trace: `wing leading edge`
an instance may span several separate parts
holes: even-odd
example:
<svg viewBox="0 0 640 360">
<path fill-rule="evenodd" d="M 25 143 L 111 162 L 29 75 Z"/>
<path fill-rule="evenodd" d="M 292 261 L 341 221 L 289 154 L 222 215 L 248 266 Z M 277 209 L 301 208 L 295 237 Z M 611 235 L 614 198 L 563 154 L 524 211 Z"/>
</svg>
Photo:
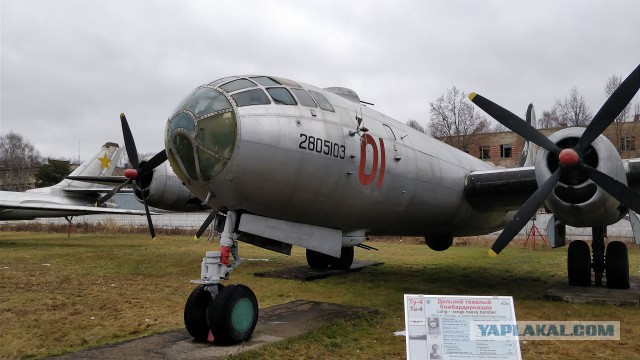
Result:
<svg viewBox="0 0 640 360">
<path fill-rule="evenodd" d="M 126 209 L 97 207 L 56 204 L 46 204 L 42 203 L 26 204 L 22 203 L 18 204 L 8 202 L 0 201 L 0 210 L 29 210 L 46 212 L 50 212 L 52 217 L 58 217 L 57 212 L 65 212 L 71 215 L 78 215 L 101 214 L 107 213 L 110 214 L 145 215 L 146 213 L 142 211 Z M 47 216 L 38 216 L 42 218 Z M 159 213 L 151 213 L 156 215 Z"/>
</svg>

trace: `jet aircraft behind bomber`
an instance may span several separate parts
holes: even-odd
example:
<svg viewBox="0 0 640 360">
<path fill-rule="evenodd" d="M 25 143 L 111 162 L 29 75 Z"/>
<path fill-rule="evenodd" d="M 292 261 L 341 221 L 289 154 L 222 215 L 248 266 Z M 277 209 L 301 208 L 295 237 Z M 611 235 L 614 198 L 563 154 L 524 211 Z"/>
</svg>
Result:
<svg viewBox="0 0 640 360">
<path fill-rule="evenodd" d="M 587 128 L 566 128 L 547 138 L 515 115 L 478 95 L 472 94 L 471 100 L 501 123 L 541 147 L 535 156 L 535 166 L 502 170 L 428 136 L 363 105 L 356 93 L 346 88 L 322 88 L 273 76 L 232 76 L 200 86 L 187 96 L 169 117 L 165 130 L 165 149 L 125 176 L 143 183 L 167 157 L 176 174 L 191 192 L 214 210 L 197 233 L 198 237 L 214 220 L 214 228 L 222 234 L 220 252 L 209 252 L 202 265 L 201 279 L 185 305 L 185 327 L 195 339 L 234 342 L 249 338 L 256 324 L 258 308 L 255 294 L 243 284 L 223 287 L 220 283 L 238 263 L 236 239 L 287 254 L 294 244 L 306 248 L 308 265 L 318 268 L 348 268 L 353 260 L 353 246 L 360 246 L 367 235 L 424 236 L 428 246 L 436 251 L 450 248 L 454 236 L 486 234 L 507 226 L 490 250 L 497 255 L 543 204 L 555 214 L 550 231 L 557 231 L 557 246 L 564 245 L 560 236 L 565 225 L 593 228 L 593 258 L 585 241 L 572 241 L 567 257 L 570 284 L 589 286 L 593 268 L 597 286 L 606 272 L 607 287 L 629 287 L 628 254 L 622 242 L 610 242 L 605 251 L 605 227 L 640 209 L 640 196 L 632 187 L 639 185 L 639 161 L 623 162 L 614 146 L 601 133 L 631 100 L 640 86 L 640 66 L 636 68 L 604 104 Z M 135 157 L 135 145 L 125 114 L 121 115 L 127 153 Z"/>
<path fill-rule="evenodd" d="M 113 208 L 113 204 L 106 203 L 102 199 L 104 194 L 110 192 L 110 188 L 98 188 L 90 183 L 66 179 L 53 186 L 28 190 L 24 192 L 18 192 L 0 191 L 0 220 L 29 220 L 44 217 L 65 217 L 83 215 L 107 213 L 116 214 L 144 215 L 146 213 L 134 210 Z M 106 177 L 111 175 L 124 150 L 114 143 L 107 143 L 92 157 L 72 172 L 70 176 L 87 176 Z M 98 202 L 102 206 L 95 206 Z"/>
</svg>

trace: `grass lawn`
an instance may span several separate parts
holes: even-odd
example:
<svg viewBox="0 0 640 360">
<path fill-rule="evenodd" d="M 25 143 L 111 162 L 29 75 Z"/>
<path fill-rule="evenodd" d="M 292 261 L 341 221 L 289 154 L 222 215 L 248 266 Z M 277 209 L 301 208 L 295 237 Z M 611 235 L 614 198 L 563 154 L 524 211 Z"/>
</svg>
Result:
<svg viewBox="0 0 640 360">
<path fill-rule="evenodd" d="M 237 359 L 288 358 L 312 358 L 405 359 L 405 339 L 393 336 L 393 332 L 404 328 L 403 294 L 513 295 L 518 320 L 597 320 L 621 322 L 621 341 L 538 341 L 520 342 L 524 359 L 614 358 L 619 359 L 640 358 L 640 309 L 636 308 L 551 302 L 541 300 L 542 292 L 565 279 L 566 249 L 531 251 L 513 246 L 509 247 L 497 258 L 489 258 L 485 246 L 459 246 L 440 253 L 433 252 L 424 245 L 383 242 L 371 243 L 381 251 L 356 250 L 356 259 L 385 261 L 385 265 L 342 276 L 309 282 L 253 277 L 254 272 L 306 264 L 304 249 L 295 248 L 291 258 L 241 243 L 240 254 L 243 258 L 271 259 L 272 261 L 247 261 L 232 274 L 230 283 L 244 283 L 256 293 L 261 308 L 298 299 L 324 301 L 377 308 L 380 314 L 371 318 L 342 322 L 311 333 L 232 357 Z M 188 235 L 162 235 L 153 240 L 142 234 L 105 235 L 101 234 L 74 234 L 69 240 L 65 234 L 51 234 L 4 231 L 0 236 L 0 358 L 36 358 L 54 355 L 183 327 L 182 317 L 184 303 L 194 286 L 188 280 L 199 278 L 200 262 L 206 250 L 217 250 L 218 243 L 196 242 Z M 630 250 L 631 275 L 638 277 L 640 250 L 634 245 Z"/>
</svg>

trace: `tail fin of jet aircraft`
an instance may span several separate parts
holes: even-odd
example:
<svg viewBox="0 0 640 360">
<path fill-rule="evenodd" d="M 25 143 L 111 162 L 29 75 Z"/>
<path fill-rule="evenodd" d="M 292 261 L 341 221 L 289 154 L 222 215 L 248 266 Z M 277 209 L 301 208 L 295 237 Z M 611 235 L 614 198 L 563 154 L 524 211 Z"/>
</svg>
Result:
<svg viewBox="0 0 640 360">
<path fill-rule="evenodd" d="M 534 166 L 535 158 L 538 146 L 535 144 L 525 139 L 521 156 L 518 162 L 518 167 L 525 167 Z M 537 122 L 534 109 L 533 104 L 529 104 L 526 114 L 526 121 L 533 127 L 537 129 Z"/>
<path fill-rule="evenodd" d="M 96 154 L 84 162 L 68 176 L 111 176 L 124 151 L 118 144 L 110 142 L 106 142 Z M 83 188 L 91 188 L 95 185 L 91 183 L 66 179 L 56 185 L 60 187 Z"/>
</svg>

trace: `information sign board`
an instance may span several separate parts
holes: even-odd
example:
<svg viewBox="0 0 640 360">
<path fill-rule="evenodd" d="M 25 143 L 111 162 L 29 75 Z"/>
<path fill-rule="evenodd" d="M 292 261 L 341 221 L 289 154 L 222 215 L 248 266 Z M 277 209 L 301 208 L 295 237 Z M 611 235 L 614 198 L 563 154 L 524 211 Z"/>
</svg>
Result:
<svg viewBox="0 0 640 360">
<path fill-rule="evenodd" d="M 516 327 L 516 321 L 512 297 L 502 296 L 449 296 L 427 295 L 404 295 L 407 359 L 431 359 L 454 360 L 481 359 L 504 360 L 521 360 L 521 356 Z M 481 329 L 497 329 L 501 336 L 486 336 L 488 332 Z"/>
</svg>

